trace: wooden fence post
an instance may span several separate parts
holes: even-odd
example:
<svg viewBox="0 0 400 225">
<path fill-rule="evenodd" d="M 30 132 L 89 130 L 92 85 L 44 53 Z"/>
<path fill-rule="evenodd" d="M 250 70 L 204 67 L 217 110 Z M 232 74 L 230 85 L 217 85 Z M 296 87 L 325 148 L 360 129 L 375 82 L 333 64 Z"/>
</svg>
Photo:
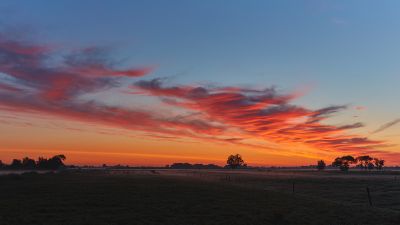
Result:
<svg viewBox="0 0 400 225">
<path fill-rule="evenodd" d="M 369 205 L 372 206 L 372 200 L 371 199 L 369 187 L 366 187 L 366 189 L 368 197 Z"/>
<path fill-rule="evenodd" d="M 295 182 L 292 182 L 292 192 L 294 195 L 295 191 Z"/>
</svg>

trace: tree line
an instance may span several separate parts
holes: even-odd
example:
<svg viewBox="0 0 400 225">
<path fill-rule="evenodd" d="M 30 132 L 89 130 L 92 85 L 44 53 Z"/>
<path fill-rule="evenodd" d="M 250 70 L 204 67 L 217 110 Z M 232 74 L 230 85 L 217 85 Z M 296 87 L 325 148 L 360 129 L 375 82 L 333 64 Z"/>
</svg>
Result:
<svg viewBox="0 0 400 225">
<path fill-rule="evenodd" d="M 35 162 L 35 160 L 28 157 L 24 157 L 23 159 L 13 159 L 10 164 L 7 164 L 3 163 L 0 159 L 0 169 L 27 169 L 29 170 L 36 169 L 53 170 L 58 169 L 65 166 L 64 162 L 66 159 L 65 155 L 60 154 L 62 155 L 56 155 L 50 158 L 39 157 Z"/>
<path fill-rule="evenodd" d="M 36 169 L 53 170 L 58 169 L 65 166 L 64 162 L 66 159 L 65 155 L 59 154 L 61 155 L 56 155 L 50 158 L 39 157 L 36 161 L 28 157 L 24 157 L 23 159 L 13 159 L 10 164 L 5 164 L 0 159 L 0 169 L 25 169 L 29 170 Z M 347 156 L 338 157 L 332 162 L 331 166 L 339 168 L 342 171 L 348 171 L 351 165 L 356 164 L 355 168 L 360 168 L 366 170 L 382 170 L 384 166 L 385 160 L 371 157 L 367 155 L 362 156 L 354 157 L 350 155 L 345 155 Z M 227 160 L 227 164 L 223 167 L 217 165 L 211 164 L 203 165 L 205 164 L 175 163 L 169 166 L 170 165 L 165 166 L 168 168 L 175 169 L 212 169 L 229 168 L 233 169 L 244 168 L 248 168 L 241 155 L 237 154 L 228 156 Z M 316 168 L 319 170 L 323 170 L 326 168 L 326 164 L 324 160 L 318 160 Z"/>
<path fill-rule="evenodd" d="M 199 164 L 181 163 L 174 163 L 171 165 L 167 165 L 166 168 L 175 169 L 222 169 L 223 167 L 213 164 Z"/>
<path fill-rule="evenodd" d="M 377 158 L 374 158 L 367 155 L 362 156 L 354 157 L 350 155 L 345 155 L 347 156 L 338 157 L 333 161 L 331 165 L 338 168 L 342 171 L 348 171 L 350 167 L 350 165 L 355 164 L 356 166 L 354 167 L 366 170 L 374 170 L 372 169 L 382 170 L 384 166 L 385 160 Z M 317 162 L 317 170 L 321 170 L 325 169 L 326 165 L 326 163 L 322 160 L 321 160 Z"/>
<path fill-rule="evenodd" d="M 213 164 L 202 164 L 196 163 L 198 164 L 182 163 L 174 163 L 170 165 L 166 165 L 165 169 L 166 168 L 171 169 L 222 169 L 226 168 L 235 169 L 244 168 L 248 168 L 241 155 L 239 154 L 235 154 L 233 155 L 229 155 L 227 159 L 227 163 L 225 166 L 221 166 Z"/>
</svg>

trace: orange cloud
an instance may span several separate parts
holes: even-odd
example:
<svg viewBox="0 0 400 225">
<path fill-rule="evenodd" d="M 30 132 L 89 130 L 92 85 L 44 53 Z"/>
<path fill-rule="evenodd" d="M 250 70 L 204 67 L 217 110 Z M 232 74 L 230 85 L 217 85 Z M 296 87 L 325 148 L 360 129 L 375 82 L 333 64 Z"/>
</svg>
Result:
<svg viewBox="0 0 400 225">
<path fill-rule="evenodd" d="M 185 85 L 166 87 L 161 79 L 145 80 L 133 82 L 135 77 L 141 77 L 152 71 L 150 67 L 123 69 L 115 68 L 106 53 L 97 48 L 87 48 L 65 55 L 61 62 L 48 65 L 48 59 L 52 57 L 53 52 L 45 46 L 29 43 L 24 43 L 6 39 L 4 35 L 0 35 L 0 72 L 6 75 L 11 82 L 0 82 L 0 108 L 4 110 L 53 115 L 73 120 L 100 124 L 132 130 L 145 131 L 157 137 L 187 137 L 216 142 L 230 143 L 247 147 L 267 149 L 268 142 L 291 144 L 302 144 L 329 152 L 339 151 L 353 153 L 384 152 L 378 149 L 385 145 L 382 141 L 375 141 L 361 136 L 345 134 L 347 130 L 362 127 L 361 123 L 339 126 L 322 124 L 325 120 L 339 111 L 346 109 L 346 106 L 332 106 L 317 110 L 313 110 L 293 104 L 290 102 L 298 97 L 299 93 L 280 94 L 274 88 L 256 89 L 237 87 L 208 87 Z M 138 97 L 144 94 L 159 98 L 168 106 L 168 110 L 176 111 L 174 115 L 165 112 L 162 108 L 156 112 L 129 106 L 113 106 L 103 103 L 99 99 L 83 100 L 82 95 L 120 87 L 120 77 L 132 79 L 134 91 L 129 94 Z M 254 139 L 265 141 L 265 145 L 248 142 Z"/>
<path fill-rule="evenodd" d="M 239 138 L 243 139 L 249 136 L 280 143 L 302 143 L 325 151 L 362 152 L 366 153 L 373 150 L 377 147 L 382 147 L 383 141 L 373 141 L 363 137 L 345 134 L 346 130 L 358 128 L 364 126 L 360 123 L 341 126 L 326 125 L 321 122 L 335 113 L 335 112 L 346 109 L 346 106 L 332 106 L 317 110 L 311 110 L 303 107 L 290 104 L 290 101 L 294 99 L 297 95 L 291 94 L 286 95 L 278 94 L 273 88 L 269 88 L 262 90 L 256 90 L 236 88 L 213 88 L 182 86 L 164 87 L 161 79 L 155 79 L 148 81 L 139 81 L 134 84 L 133 88 L 138 89 L 150 95 L 160 97 L 168 104 L 197 112 L 201 114 L 204 120 L 217 122 L 232 128 L 240 129 L 240 134 Z"/>
</svg>

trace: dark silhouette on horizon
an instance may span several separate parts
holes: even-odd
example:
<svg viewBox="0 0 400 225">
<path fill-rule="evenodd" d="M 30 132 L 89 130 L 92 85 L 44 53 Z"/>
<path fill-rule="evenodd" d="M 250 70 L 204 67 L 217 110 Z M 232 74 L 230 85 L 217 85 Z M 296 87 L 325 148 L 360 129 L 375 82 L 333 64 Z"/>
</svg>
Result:
<svg viewBox="0 0 400 225">
<path fill-rule="evenodd" d="M 317 163 L 317 169 L 320 171 L 325 169 L 326 168 L 326 164 L 324 160 L 319 160 Z"/>
<path fill-rule="evenodd" d="M 174 163 L 170 165 L 165 168 L 176 169 L 222 169 L 223 167 L 213 164 L 199 164 L 181 163 Z"/>
<path fill-rule="evenodd" d="M 230 155 L 227 160 L 227 164 L 226 167 L 229 168 L 235 169 L 240 168 L 246 168 L 247 166 L 247 165 L 242 158 L 242 156 L 238 154 L 234 155 Z"/>
<path fill-rule="evenodd" d="M 37 161 L 28 157 L 24 157 L 22 160 L 18 159 L 13 159 L 10 165 L 4 164 L 1 160 L 0 163 L 0 168 L 7 169 L 11 169 L 15 170 L 20 169 L 32 170 L 35 169 L 52 170 L 56 170 L 66 166 L 65 165 L 64 162 L 66 159 L 65 155 L 59 154 L 61 155 L 56 155 L 48 159 L 43 157 L 39 157 Z"/>
<path fill-rule="evenodd" d="M 25 157 L 21 159 L 13 159 L 9 165 L 0 160 L 0 169 L 23 170 L 33 170 L 37 169 L 42 170 L 55 170 L 66 167 L 73 168 L 81 168 L 73 165 L 66 166 L 64 162 L 66 159 L 65 155 L 60 154 L 49 158 L 39 157 L 37 161 L 28 157 Z M 246 168 L 253 169 L 261 169 L 265 167 L 248 167 L 240 154 L 236 154 L 228 156 L 227 163 L 224 167 L 213 164 L 204 164 L 198 163 L 194 164 L 182 162 L 174 163 L 170 165 L 166 165 L 165 167 L 148 167 L 144 166 L 134 167 L 118 165 L 112 166 L 102 165 L 102 168 L 120 169 L 133 168 L 139 168 L 143 169 L 150 168 L 156 168 L 160 169 L 164 168 L 171 169 L 240 169 Z M 357 165 L 353 168 L 358 168 L 370 171 L 374 169 L 378 170 L 382 170 L 386 160 L 371 157 L 366 155 L 355 157 L 347 154 L 346 156 L 338 157 L 334 160 L 330 166 L 339 168 L 340 170 L 345 172 L 349 170 L 352 163 Z M 327 166 L 324 160 L 319 160 L 316 165 L 311 165 L 308 167 L 317 169 L 320 171 L 324 170 Z M 91 168 L 97 168 L 94 166 L 81 166 L 84 168 L 86 167 Z"/>
<path fill-rule="evenodd" d="M 338 157 L 332 162 L 332 166 L 334 167 L 338 167 L 340 170 L 345 172 L 349 170 L 351 164 L 357 164 L 356 167 L 359 168 L 366 170 L 371 170 L 373 169 L 382 170 L 385 162 L 386 161 L 381 159 L 375 158 L 373 158 L 367 155 L 361 156 L 359 156 L 355 158 L 351 155 L 347 155 L 347 156 Z"/>
</svg>

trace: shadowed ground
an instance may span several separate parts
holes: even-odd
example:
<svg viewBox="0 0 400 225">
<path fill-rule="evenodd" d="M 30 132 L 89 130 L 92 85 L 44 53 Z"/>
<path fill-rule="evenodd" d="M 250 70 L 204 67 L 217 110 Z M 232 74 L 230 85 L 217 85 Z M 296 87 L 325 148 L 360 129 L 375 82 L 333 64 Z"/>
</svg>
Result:
<svg viewBox="0 0 400 225">
<path fill-rule="evenodd" d="M 243 179 L 236 182 L 220 181 L 226 174 L 202 175 L 194 175 L 196 171 L 190 173 L 185 172 L 178 176 L 161 171 L 154 174 L 108 174 L 96 172 L 84 173 L 8 175 L 0 177 L 0 224 L 10 224 L 14 225 L 33 224 L 75 225 L 86 224 L 106 225 L 119 224 L 158 224 L 162 225 L 199 224 L 297 224 L 301 225 L 310 224 L 347 224 L 351 225 L 360 224 L 400 224 L 400 213 L 396 210 L 379 207 L 370 207 L 366 204 L 354 204 L 350 202 L 332 201 L 325 196 L 321 197 L 309 195 L 305 193 L 293 194 L 285 190 L 262 189 L 255 182 L 243 180 L 252 178 L 248 175 L 242 175 L 233 179 Z M 319 182 L 335 182 L 333 177 Z"/>
</svg>

